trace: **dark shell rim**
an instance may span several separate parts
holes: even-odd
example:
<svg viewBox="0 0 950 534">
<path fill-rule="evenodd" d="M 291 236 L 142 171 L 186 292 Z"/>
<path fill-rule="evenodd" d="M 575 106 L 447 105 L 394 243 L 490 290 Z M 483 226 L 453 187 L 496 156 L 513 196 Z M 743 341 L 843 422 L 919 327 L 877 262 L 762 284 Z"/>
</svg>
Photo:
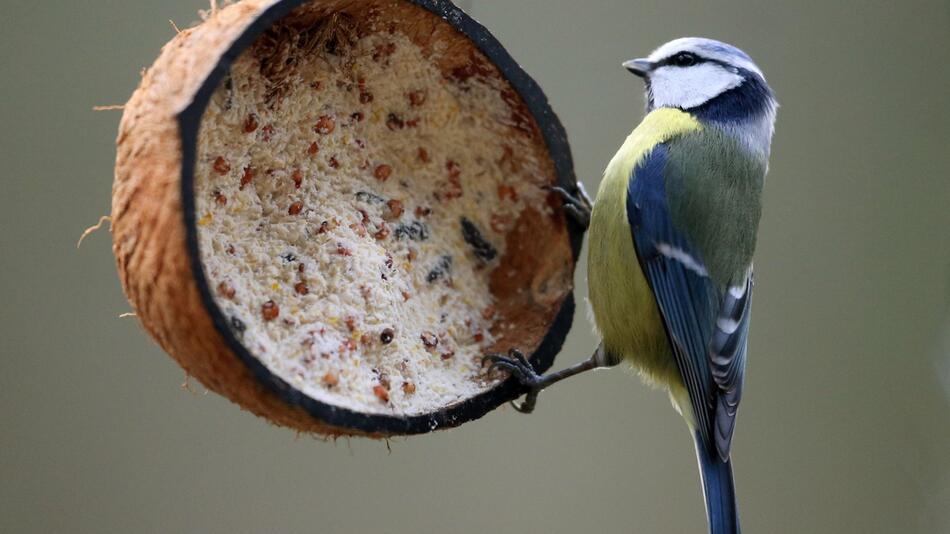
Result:
<svg viewBox="0 0 950 534">
<path fill-rule="evenodd" d="M 201 85 L 191 103 L 177 116 L 182 144 L 181 192 L 186 233 L 186 246 L 194 276 L 204 305 L 210 314 L 215 328 L 231 350 L 250 370 L 255 377 L 287 404 L 300 407 L 320 422 L 343 432 L 352 431 L 374 435 L 413 435 L 457 426 L 480 417 L 523 394 L 526 388 L 511 378 L 491 389 L 461 402 L 428 414 L 409 416 L 363 413 L 325 403 L 308 396 L 274 374 L 236 338 L 212 295 L 199 254 L 194 192 L 194 169 L 196 158 L 198 133 L 202 117 L 213 93 L 235 59 L 269 26 L 310 0 L 282 0 L 266 9 L 230 46 Z M 555 168 L 559 185 L 572 190 L 576 181 L 569 144 L 564 129 L 537 83 L 523 70 L 489 31 L 448 0 L 406 0 L 439 16 L 469 39 L 495 66 L 522 98 L 538 124 Z M 572 325 L 575 305 L 572 291 L 564 299 L 554 321 L 538 348 L 529 358 L 540 373 L 550 368 Z M 575 266 L 579 256 L 584 230 L 569 220 L 567 224 Z"/>
</svg>

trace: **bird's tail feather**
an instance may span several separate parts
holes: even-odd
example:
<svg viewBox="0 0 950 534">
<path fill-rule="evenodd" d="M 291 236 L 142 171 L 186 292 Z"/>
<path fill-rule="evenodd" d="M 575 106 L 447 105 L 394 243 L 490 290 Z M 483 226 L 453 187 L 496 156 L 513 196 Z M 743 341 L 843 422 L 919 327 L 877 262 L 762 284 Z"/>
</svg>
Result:
<svg viewBox="0 0 950 534">
<path fill-rule="evenodd" d="M 708 521 L 711 534 L 740 534 L 739 519 L 731 461 L 723 461 L 715 451 L 710 451 L 701 436 L 697 432 L 695 438 L 697 454 L 702 480 Z"/>
</svg>

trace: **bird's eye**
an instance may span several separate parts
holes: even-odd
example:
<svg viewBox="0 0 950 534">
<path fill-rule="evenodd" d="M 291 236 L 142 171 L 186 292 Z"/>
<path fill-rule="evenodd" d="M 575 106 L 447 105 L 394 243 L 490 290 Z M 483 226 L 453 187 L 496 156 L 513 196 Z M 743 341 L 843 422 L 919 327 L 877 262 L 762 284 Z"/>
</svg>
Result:
<svg viewBox="0 0 950 534">
<path fill-rule="evenodd" d="M 695 54 L 688 52 L 682 52 L 677 54 L 670 59 L 670 63 L 675 66 L 682 67 L 688 67 L 694 65 L 698 62 L 698 58 Z"/>
</svg>

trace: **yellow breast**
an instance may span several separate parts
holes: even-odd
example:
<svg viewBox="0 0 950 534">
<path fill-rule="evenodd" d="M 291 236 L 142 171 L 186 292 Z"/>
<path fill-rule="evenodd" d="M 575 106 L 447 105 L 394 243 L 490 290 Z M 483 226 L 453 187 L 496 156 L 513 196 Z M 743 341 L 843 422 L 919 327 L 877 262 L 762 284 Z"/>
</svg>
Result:
<svg viewBox="0 0 950 534">
<path fill-rule="evenodd" d="M 596 326 L 608 353 L 631 361 L 650 381 L 669 386 L 679 386 L 680 379 L 654 298 L 637 260 L 626 210 L 627 189 L 632 170 L 657 145 L 680 135 L 700 129 L 701 125 L 689 114 L 676 109 L 662 108 L 648 114 L 639 126 L 634 130 L 608 165 L 599 188 L 592 214 L 589 235 L 590 246 L 588 260 L 589 298 Z"/>
</svg>

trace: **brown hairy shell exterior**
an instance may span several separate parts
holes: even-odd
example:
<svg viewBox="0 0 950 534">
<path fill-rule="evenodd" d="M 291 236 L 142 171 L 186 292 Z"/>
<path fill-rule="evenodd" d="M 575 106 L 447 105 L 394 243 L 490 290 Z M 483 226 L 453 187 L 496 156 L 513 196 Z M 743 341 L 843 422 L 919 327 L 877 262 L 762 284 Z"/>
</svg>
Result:
<svg viewBox="0 0 950 534">
<path fill-rule="evenodd" d="M 186 247 L 180 183 L 181 149 L 177 118 L 227 48 L 274 0 L 248 0 L 219 10 L 200 26 L 184 30 L 163 47 L 161 55 L 147 72 L 125 107 L 117 140 L 117 156 L 112 207 L 113 229 L 113 249 L 123 289 L 145 329 L 186 371 L 209 389 L 233 400 L 246 409 L 275 423 L 303 431 L 329 435 L 352 434 L 351 430 L 330 427 L 316 420 L 300 408 L 286 404 L 259 382 L 226 346 L 205 308 L 193 276 Z"/>
</svg>

